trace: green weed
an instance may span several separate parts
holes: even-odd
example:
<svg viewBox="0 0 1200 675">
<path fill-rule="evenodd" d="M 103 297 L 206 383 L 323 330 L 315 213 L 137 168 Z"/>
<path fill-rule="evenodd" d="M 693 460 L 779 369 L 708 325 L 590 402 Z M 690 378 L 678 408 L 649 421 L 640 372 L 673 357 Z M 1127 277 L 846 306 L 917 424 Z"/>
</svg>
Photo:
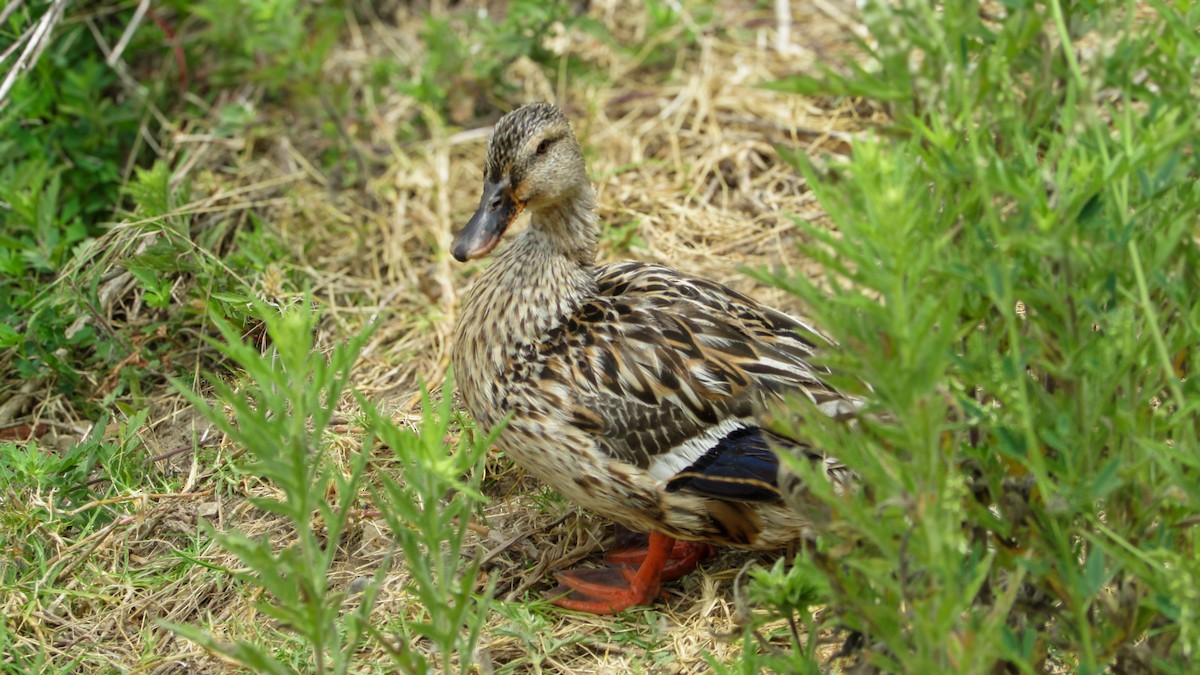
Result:
<svg viewBox="0 0 1200 675">
<path fill-rule="evenodd" d="M 87 583 L 93 574 L 85 561 L 93 549 L 69 546 L 101 538 L 140 509 L 137 495 L 168 489 L 168 481 L 147 471 L 148 459 L 140 437 L 147 424 L 147 409 L 110 424 L 102 418 L 85 438 L 64 451 L 34 442 L 0 442 L 0 550 L 4 550 L 5 564 L 0 565 L 0 596 L 5 599 L 6 616 L 0 627 L 0 653 L 5 654 L 2 667 L 6 672 L 70 672 L 83 662 L 84 657 L 64 657 L 47 644 L 27 639 L 30 626 L 38 616 L 63 602 L 87 602 L 105 595 Z"/>
<path fill-rule="evenodd" d="M 209 536 L 238 557 L 249 571 L 235 574 L 243 582 L 262 586 L 272 598 L 259 609 L 300 635 L 311 651 L 307 660 L 317 672 L 347 672 L 364 631 L 362 626 L 373 605 L 373 594 L 365 595 L 357 608 L 344 619 L 340 616 L 347 592 L 330 588 L 329 573 L 338 549 L 337 544 L 348 524 L 368 455 L 360 452 L 345 475 L 335 469 L 325 452 L 327 430 L 337 402 L 342 397 L 365 334 L 335 348 L 326 358 L 311 352 L 315 316 L 305 304 L 284 313 L 260 312 L 273 346 L 266 356 L 242 340 L 240 332 L 222 320 L 214 319 L 225 341 L 213 346 L 245 370 L 249 383 L 237 389 L 215 377 L 209 378 L 217 399 L 232 407 L 233 419 L 182 383 L 177 388 L 230 438 L 250 453 L 250 462 L 242 470 L 270 481 L 282 491 L 282 498 L 255 498 L 255 506 L 288 519 L 295 527 L 295 540 L 276 552 L 276 544 L 266 539 L 254 540 L 238 532 L 217 532 L 208 527 Z M 259 672 L 289 672 L 289 668 L 266 650 L 245 640 L 227 646 L 193 626 L 172 626 L 180 633 Z M 323 527 L 315 530 L 309 523 L 315 515 Z M 331 504 L 325 497 L 335 489 L 337 502 Z"/>
<path fill-rule="evenodd" d="M 1004 17 L 993 17 L 974 4 L 873 3 L 863 12 L 875 41 L 866 64 L 774 84 L 778 89 L 864 97 L 894 113 L 887 137 L 856 142 L 853 155 L 822 172 L 793 156 L 838 227 L 839 235 L 799 222 L 811 242 L 804 252 L 824 264 L 833 292 L 806 279 L 761 275 L 801 296 L 815 318 L 842 346 L 826 358 L 841 385 L 871 402 L 854 429 L 801 406 L 793 431 L 847 464 L 859 475 L 862 488 L 848 499 L 834 495 L 812 466 L 792 462 L 837 517 L 823 524 L 811 559 L 839 622 L 864 634 L 868 646 L 857 658 L 888 672 L 1040 672 L 1051 666 L 1082 672 L 1186 672 L 1200 643 L 1191 602 L 1198 584 L 1194 517 L 1200 511 L 1194 349 L 1200 336 L 1195 230 L 1200 206 L 1197 117 L 1189 113 L 1200 60 L 1200 9 L 1157 2 L 1151 14 L 1137 18 L 1132 2 L 1055 3 L 1007 5 Z"/>
<path fill-rule="evenodd" d="M 522 601 L 514 603 L 494 602 L 491 609 L 504 619 L 504 623 L 490 632 L 494 635 L 511 637 L 522 645 L 524 654 L 519 658 L 504 664 L 499 669 L 499 673 L 531 670 L 535 673 L 541 673 L 549 660 L 555 657 L 558 652 L 579 643 L 584 638 L 578 633 L 569 633 L 565 635 L 556 635 L 551 617 L 546 614 L 550 603 Z"/>
<path fill-rule="evenodd" d="M 38 561 L 43 560 L 38 541 L 27 539 L 31 532 L 44 528 L 56 533 L 69 532 L 75 535 L 86 535 L 123 514 L 119 507 L 83 508 L 90 503 L 132 489 L 154 489 L 153 481 L 145 474 L 146 457 L 138 435 L 145 426 L 148 411 L 143 410 L 114 425 L 110 432 L 107 419 L 101 419 L 83 440 L 61 453 L 32 442 L 0 442 L 0 493 L 7 504 L 22 504 L 28 507 L 23 509 L 6 508 L 2 512 L 6 527 L 0 529 L 0 545 L 7 551 L 25 553 L 14 557 L 15 565 L 8 570 L 13 576 L 6 575 L 6 581 L 15 581 L 26 571 L 39 568 Z"/>
<path fill-rule="evenodd" d="M 180 212 L 189 197 L 184 190 L 168 188 L 172 167 L 156 155 L 157 146 L 177 130 L 161 126 L 171 113 L 180 129 L 194 113 L 194 102 L 217 99 L 226 88 L 253 81 L 265 97 L 312 96 L 324 56 L 341 24 L 341 14 L 326 4 L 290 0 L 257 0 L 247 3 L 222 0 L 178 0 L 150 10 L 123 52 L 125 62 L 136 66 L 123 70 L 108 65 L 104 49 L 116 44 L 133 19 L 134 7 L 108 3 L 74 9 L 54 29 L 53 36 L 37 65 L 20 79 L 0 112 L 0 351 L 0 360 L 10 363 L 23 379 L 42 379 L 93 418 L 104 405 L 123 397 L 140 398 L 139 385 L 148 372 L 160 378 L 172 371 L 160 358 L 169 342 L 156 335 L 178 333 L 203 314 L 187 314 L 188 303 L 180 302 L 197 288 L 207 290 L 206 298 L 249 295 L 246 285 L 237 283 L 241 275 L 210 253 L 220 247 L 195 245 L 221 227 L 193 231 L 189 217 Z M 110 308 L 100 296 L 117 263 L 135 279 L 138 296 L 151 310 L 161 310 L 152 326 L 109 321 Z M 243 133 L 253 121 L 251 106 L 228 103 L 221 108 L 216 135 Z M 35 2 L 15 10 L 4 30 L 19 34 L 46 10 Z M 125 363 L 112 378 L 90 376 L 113 363 Z M 149 237 L 159 238 L 146 249 L 129 255 Z M 132 213 L 136 224 L 112 225 Z M 237 314 L 236 303 L 221 313 L 231 318 Z"/>
<path fill-rule="evenodd" d="M 636 219 L 627 223 L 610 225 L 603 230 L 601 237 L 601 244 L 615 254 L 623 254 L 631 252 L 635 248 L 646 249 L 646 243 L 639 233 L 639 227 L 642 219 Z"/>
<path fill-rule="evenodd" d="M 467 554 L 468 523 L 477 505 L 487 500 L 479 490 L 485 454 L 499 429 L 486 436 L 465 433 L 456 449 L 448 454 L 444 443 L 454 417 L 452 413 L 452 385 L 448 380 L 437 403 L 424 393 L 422 426 L 416 433 L 399 427 L 367 404 L 368 429 L 377 434 L 380 441 L 393 450 L 400 479 L 388 473 L 379 473 L 380 486 L 372 490 L 373 498 L 398 545 L 410 578 L 407 589 L 421 609 L 417 616 L 401 621 L 399 634 L 392 639 L 373 633 L 381 642 L 390 645 L 389 653 L 404 672 L 426 672 L 435 665 L 443 672 L 466 672 L 473 668 L 476 648 L 487 613 L 494 580 L 481 593 L 477 591 L 481 557 Z M 410 647 L 425 639 L 435 647 L 431 658 Z"/>
<path fill-rule="evenodd" d="M 208 78 L 207 85 L 219 88 L 241 86 L 248 82 L 263 85 L 268 96 L 279 98 L 312 93 L 325 58 L 343 24 L 342 11 L 338 4 L 296 0 L 173 0 L 166 4 L 189 22 L 189 63 L 204 64 L 214 54 L 220 55 L 203 74 Z"/>
<path fill-rule="evenodd" d="M 586 28 L 595 32 L 596 26 L 592 20 L 575 12 L 569 3 L 562 0 L 547 3 L 534 0 L 516 0 L 507 7 L 502 18 L 465 13 L 443 16 L 429 15 L 421 35 L 426 51 L 414 82 L 401 85 L 401 89 L 418 100 L 430 105 L 455 123 L 466 123 L 475 116 L 475 110 L 491 98 L 508 96 L 519 87 L 506 76 L 505 71 L 520 58 L 527 58 L 550 71 L 565 66 L 572 76 L 579 77 L 586 73 L 586 66 L 577 56 L 567 55 L 564 62 L 544 43 L 553 26 Z"/>
<path fill-rule="evenodd" d="M 281 491 L 281 497 L 254 499 L 256 507 L 289 520 L 295 535 L 285 542 L 252 539 L 236 531 L 218 532 L 209 527 L 208 535 L 239 558 L 246 571 L 227 571 L 246 584 L 263 587 L 269 597 L 259 609 L 295 634 L 306 656 L 283 658 L 282 652 L 248 640 L 226 643 L 196 626 L 173 625 L 173 630 L 257 672 L 286 672 L 296 667 L 324 672 L 346 672 L 357 666 L 358 650 L 367 642 L 385 650 L 403 672 L 427 672 L 435 663 L 445 671 L 469 666 L 480 633 L 489 592 L 477 594 L 478 559 L 465 565 L 467 525 L 475 504 L 484 499 L 478 491 L 483 455 L 492 438 L 466 436 L 455 451 L 447 453 L 444 443 L 452 418 L 449 395 L 436 404 L 426 395 L 422 427 L 416 432 L 401 428 L 362 398 L 364 432 L 361 448 L 343 469 L 329 451 L 329 427 L 337 403 L 347 394 L 351 369 L 369 333 L 364 332 L 325 355 L 314 351 L 313 334 L 316 317 L 307 302 L 281 312 L 259 306 L 271 348 L 265 354 L 243 341 L 239 332 L 221 319 L 213 318 L 225 340 L 213 346 L 245 372 L 245 381 L 237 387 L 210 376 L 217 405 L 179 382 L 178 389 L 249 456 L 239 470 L 269 482 Z M 417 615 L 397 617 L 397 635 L 383 634 L 370 620 L 381 578 L 391 569 L 393 552 L 380 560 L 374 580 L 357 591 L 333 585 L 330 578 L 344 538 L 354 525 L 352 514 L 367 494 L 386 522 L 410 579 L 405 591 L 414 597 Z M 386 448 L 388 460 L 377 459 Z M 232 410 L 228 418 L 220 405 Z M 432 655 L 422 645 L 432 644 Z"/>
</svg>

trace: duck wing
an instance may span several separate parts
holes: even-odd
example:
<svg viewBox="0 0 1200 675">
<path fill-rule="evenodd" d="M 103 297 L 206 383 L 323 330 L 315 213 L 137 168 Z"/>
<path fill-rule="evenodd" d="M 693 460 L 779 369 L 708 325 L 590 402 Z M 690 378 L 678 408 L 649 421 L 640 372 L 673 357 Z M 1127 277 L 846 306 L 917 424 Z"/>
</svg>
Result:
<svg viewBox="0 0 1200 675">
<path fill-rule="evenodd" d="M 796 442 L 761 429 L 756 420 L 769 401 L 785 394 L 802 394 L 832 414 L 848 400 L 823 382 L 827 371 L 808 363 L 820 344 L 829 342 L 810 326 L 717 283 L 658 265 L 628 262 L 598 269 L 596 295 L 577 309 L 543 344 L 548 376 L 572 388 L 570 421 L 596 438 L 598 446 L 609 455 L 645 468 L 672 491 L 683 489 L 723 499 L 761 501 L 778 499 L 778 462 L 771 446 L 801 448 Z"/>
</svg>

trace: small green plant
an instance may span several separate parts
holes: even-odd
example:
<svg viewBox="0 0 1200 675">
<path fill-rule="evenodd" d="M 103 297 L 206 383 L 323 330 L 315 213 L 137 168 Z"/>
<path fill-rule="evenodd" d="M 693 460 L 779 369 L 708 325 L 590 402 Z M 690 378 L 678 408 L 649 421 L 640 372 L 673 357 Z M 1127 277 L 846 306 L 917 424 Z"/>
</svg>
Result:
<svg viewBox="0 0 1200 675">
<path fill-rule="evenodd" d="M 25 378 L 49 378 L 80 407 L 88 412 L 119 399 L 143 400 L 142 386 L 172 374 L 169 352 L 178 345 L 170 336 L 188 325 L 206 320 L 186 300 L 195 299 L 222 307 L 222 316 L 244 323 L 249 284 L 229 266 L 248 268 L 258 259 L 253 255 L 270 240 L 264 232 L 255 237 L 236 232 L 242 247 L 228 256 L 229 263 L 194 242 L 189 219 L 179 214 L 179 205 L 189 197 L 185 189 L 170 187 L 171 170 L 164 161 L 145 169 L 135 169 L 135 177 L 121 191 L 132 199 L 130 218 L 76 247 L 70 259 L 62 262 L 52 281 L 27 287 L 28 278 L 11 278 L 13 304 L 0 308 L 9 312 L 14 325 L 2 336 L 17 371 Z M 144 301 L 143 314 L 123 313 L 124 322 L 111 321 L 108 316 L 122 268 L 136 281 L 130 290 Z M 88 373 L 103 372 L 90 378 L 102 386 L 82 386 Z"/>
<path fill-rule="evenodd" d="M 26 538 L 31 531 L 44 527 L 56 532 L 69 530 L 86 534 L 110 522 L 121 513 L 120 508 L 83 508 L 90 503 L 131 490 L 146 489 L 153 480 L 146 475 L 146 457 L 138 435 L 146 425 L 148 411 L 142 410 L 111 426 L 107 418 L 101 418 L 89 435 L 62 452 L 42 446 L 35 442 L 0 442 L 0 495 L 5 503 L 26 505 L 21 509 L 0 509 L 7 526 L 0 529 L 0 548 L 6 551 L 30 553 L 15 556 L 16 565 L 11 569 L 18 572 L 35 567 L 39 556 L 27 547 L 34 543 Z"/>
<path fill-rule="evenodd" d="M 519 641 L 525 653 L 519 658 L 501 665 L 498 671 L 502 673 L 531 671 L 535 673 L 544 672 L 545 664 L 560 651 L 582 641 L 585 637 L 576 631 L 563 634 L 555 634 L 553 623 L 547 613 L 553 611 L 548 602 L 524 601 L 509 603 L 494 602 L 491 609 L 506 620 L 491 632 L 497 636 L 507 636 Z"/>
<path fill-rule="evenodd" d="M 168 3 L 180 16 L 196 20 L 189 42 L 193 45 L 187 60 L 192 63 L 203 63 L 214 54 L 219 55 L 207 73 L 211 85 L 220 88 L 239 86 L 249 81 L 266 86 L 269 95 L 282 97 L 295 93 L 311 93 L 313 83 L 317 81 L 321 66 L 343 23 L 342 10 L 334 3 L 313 2 L 309 0 L 172 0 Z"/>
<path fill-rule="evenodd" d="M 279 490 L 280 497 L 254 499 L 255 506 L 290 521 L 295 534 L 286 541 L 255 540 L 235 531 L 208 531 L 215 541 L 238 557 L 246 571 L 230 572 L 245 583 L 263 588 L 270 597 L 259 605 L 262 612 L 295 633 L 308 651 L 304 667 L 320 672 L 347 672 L 355 667 L 358 649 L 370 641 L 389 652 L 402 672 L 425 673 L 436 662 L 447 672 L 455 662 L 464 670 L 471 664 L 489 593 L 477 594 L 478 562 L 463 563 L 470 515 L 482 497 L 478 490 L 481 463 L 491 438 L 466 435 L 456 450 L 448 453 L 444 443 L 453 419 L 448 396 L 436 404 L 425 395 L 424 420 L 419 432 L 402 429 L 369 402 L 359 399 L 365 413 L 362 447 L 343 469 L 329 451 L 329 428 L 338 402 L 346 396 L 351 369 L 370 331 L 363 332 L 324 355 L 313 350 L 316 315 L 307 301 L 282 311 L 257 306 L 271 347 L 265 354 L 243 341 L 240 332 L 218 317 L 213 318 L 224 340 L 212 345 L 246 373 L 240 386 L 210 376 L 215 405 L 180 382 L 178 389 L 249 456 L 240 471 L 260 478 Z M 359 596 L 330 582 L 343 537 L 353 525 L 352 514 L 368 492 L 388 525 L 410 578 L 407 589 L 420 603 L 422 615 L 397 617 L 398 635 L 388 635 L 372 624 L 371 615 L 380 580 L 391 569 L 392 553 L 381 560 L 373 583 L 365 583 Z M 257 672 L 290 672 L 291 664 L 267 645 L 242 640 L 229 644 L 199 627 L 174 625 L 173 630 Z M 366 473 L 370 462 L 379 486 L 371 487 Z M 433 645 L 434 659 L 422 652 L 425 640 Z M 390 449 L 392 460 L 376 459 L 383 448 Z"/>
<path fill-rule="evenodd" d="M 385 446 L 392 448 L 399 479 L 386 472 L 379 474 L 380 487 L 372 490 L 372 496 L 400 549 L 409 578 L 406 588 L 420 607 L 415 617 L 399 617 L 399 634 L 390 638 L 373 629 L 372 634 L 385 646 L 403 672 L 424 673 L 436 668 L 442 672 L 470 672 L 494 585 L 494 579 L 480 594 L 478 586 L 481 556 L 468 554 L 468 523 L 476 507 L 486 500 L 479 490 L 485 453 L 499 430 L 486 437 L 467 432 L 454 450 L 448 453 L 445 443 L 453 420 L 451 383 L 448 379 L 437 403 L 424 391 L 422 397 L 423 422 L 417 433 L 399 427 L 366 402 L 368 427 Z M 434 648 L 432 658 L 413 646 L 427 640 Z"/>
<path fill-rule="evenodd" d="M 609 226 L 604 229 L 602 235 L 602 244 L 614 253 L 628 253 L 636 248 L 646 248 L 646 243 L 639 233 L 639 227 L 642 219 L 636 219 L 627 223 Z"/>
<path fill-rule="evenodd" d="M 703 0 L 681 2 L 670 0 L 649 0 L 643 5 L 647 20 L 646 38 L 642 43 L 625 45 L 624 49 L 640 61 L 640 66 L 649 68 L 666 66 L 679 59 L 682 49 L 695 49 L 704 30 L 716 20 L 715 3 Z"/>
<path fill-rule="evenodd" d="M 490 97 L 510 93 L 518 87 L 505 77 L 505 70 L 520 58 L 525 57 L 546 68 L 556 68 L 564 64 L 574 76 L 587 71 L 577 57 L 569 56 L 560 64 L 560 57 L 548 49 L 545 42 L 553 26 L 578 27 L 595 31 L 595 21 L 574 11 L 568 1 L 543 2 L 535 0 L 517 0 L 509 4 L 502 20 L 465 13 L 443 16 L 429 15 L 421 35 L 426 51 L 415 82 L 401 86 L 409 95 L 432 106 L 456 123 L 466 123 L 473 117 L 476 107 Z"/>
<path fill-rule="evenodd" d="M 6 104 L 0 107 L 0 327 L 0 349 L 16 350 L 16 370 L 25 378 L 56 374 L 62 390 L 72 391 L 79 381 L 76 359 L 60 357 L 59 349 L 69 352 L 118 347 L 89 328 L 69 331 L 78 314 L 41 311 L 35 306 L 48 280 L 64 268 L 81 245 L 100 234 L 119 203 L 123 167 L 130 157 L 143 112 L 137 99 L 119 105 L 110 94 L 117 85 L 116 73 L 108 67 L 84 25 L 62 28 L 34 68 L 16 83 Z M 28 25 L 33 10 L 29 5 L 13 14 L 14 31 Z"/>
<path fill-rule="evenodd" d="M 294 539 L 285 543 L 250 538 L 236 531 L 216 532 L 209 526 L 209 535 L 241 560 L 247 571 L 234 573 L 242 582 L 263 587 L 271 596 L 259 609 L 302 637 L 310 652 L 309 662 L 316 672 L 347 672 L 365 635 L 365 625 L 374 601 L 373 586 L 362 596 L 356 608 L 342 616 L 348 591 L 331 587 L 329 575 L 343 533 L 350 522 L 351 509 L 357 502 L 368 453 L 357 453 L 345 474 L 337 468 L 327 452 L 328 430 L 336 405 L 346 391 L 351 370 L 367 333 L 334 348 L 326 357 L 312 351 L 316 316 L 308 302 L 278 313 L 262 306 L 259 312 L 272 346 L 265 355 L 243 341 L 239 331 L 219 318 L 213 318 L 225 341 L 212 345 L 244 370 L 246 380 L 240 388 L 210 376 L 216 399 L 232 409 L 232 417 L 181 382 L 177 388 L 227 436 L 248 452 L 250 461 L 241 469 L 268 482 L 282 492 L 280 498 L 255 498 L 255 506 L 287 519 L 294 527 Z M 288 673 L 290 669 L 265 647 L 242 640 L 229 645 L 195 626 L 174 625 L 173 630 L 258 672 Z M 328 494 L 336 494 L 335 504 L 326 500 Z"/>
<path fill-rule="evenodd" d="M 751 569 L 743 600 L 750 621 L 743 628 L 743 648 L 741 657 L 733 663 L 721 663 L 712 658 L 706 659 L 715 672 L 724 674 L 772 672 L 819 673 L 817 624 L 812 611 L 829 592 L 821 586 L 821 579 L 806 559 L 798 558 L 793 563 L 780 558 L 769 570 L 758 567 Z"/>
<path fill-rule="evenodd" d="M 101 419 L 86 437 L 65 450 L 31 441 L 0 443 L 0 598 L 4 598 L 5 617 L 0 625 L 0 651 L 4 672 L 67 672 L 78 667 L 83 658 L 73 655 L 66 659 L 45 644 L 28 638 L 29 619 L 69 599 L 95 595 L 86 583 L 90 576 L 84 561 L 92 555 L 94 549 L 71 544 L 102 539 L 105 533 L 132 519 L 142 504 L 140 495 L 167 489 L 165 480 L 148 471 L 147 456 L 140 437 L 146 427 L 148 409 L 126 417 L 118 415 L 117 420 Z M 71 588 L 59 580 L 69 573 L 81 588 Z"/>
<path fill-rule="evenodd" d="M 1199 508 L 1195 345 L 1200 341 L 1200 304 L 1196 299 L 1200 253 L 1194 234 L 1200 215 L 1199 121 L 1193 113 L 1194 74 L 1200 70 L 1200 9 L 1188 3 L 1155 3 L 1149 13 L 1122 2 L 1008 4 L 1000 17 L 971 4 L 871 3 L 863 12 L 877 46 L 866 46 L 869 65 L 774 84 L 784 90 L 863 96 L 893 113 L 886 138 L 858 141 L 852 155 L 819 172 L 801 157 L 792 157 L 837 225 L 838 237 L 805 222 L 806 254 L 824 265 L 829 288 L 803 278 L 761 275 L 804 298 L 813 316 L 842 346 L 826 354 L 837 384 L 870 402 L 853 427 L 799 404 L 792 430 L 855 470 L 861 489 L 847 497 L 835 495 L 813 466 L 791 462 L 834 518 L 822 523 L 811 561 L 838 622 L 865 635 L 864 665 L 889 672 L 1042 672 L 1052 667 L 1082 672 L 1189 672 L 1200 644 L 1194 600 L 1200 584 L 1195 521 Z"/>
</svg>

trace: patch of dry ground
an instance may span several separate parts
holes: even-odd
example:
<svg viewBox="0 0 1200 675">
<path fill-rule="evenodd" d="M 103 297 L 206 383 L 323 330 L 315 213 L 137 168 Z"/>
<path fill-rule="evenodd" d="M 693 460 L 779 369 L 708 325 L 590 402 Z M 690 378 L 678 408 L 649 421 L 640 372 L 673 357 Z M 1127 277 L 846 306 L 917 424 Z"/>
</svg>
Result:
<svg viewBox="0 0 1200 675">
<path fill-rule="evenodd" d="M 571 82 L 523 61 L 511 64 L 510 74 L 525 90 L 504 105 L 549 98 L 565 108 L 584 147 L 608 231 L 601 246 L 605 259 L 638 258 L 709 276 L 784 309 L 802 313 L 785 293 L 758 285 L 739 270 L 742 265 L 818 274 L 797 252 L 793 217 L 820 220 L 824 214 L 798 173 L 778 159 L 773 144 L 812 155 L 846 152 L 852 136 L 871 122 L 869 110 L 757 88 L 757 84 L 825 63 L 846 44 L 855 7 L 840 0 L 800 0 L 791 4 L 785 44 L 775 9 L 748 3 L 723 7 L 714 24 L 700 30 L 695 45 L 678 47 L 673 67 L 648 68 L 632 54 L 581 33 L 546 36 L 553 48 L 579 54 L 600 76 Z M 386 403 L 399 416 L 413 415 L 419 381 L 437 382 L 444 376 L 457 301 L 479 266 L 458 266 L 447 254 L 450 237 L 476 207 L 488 126 L 445 127 L 419 102 L 393 91 L 377 95 L 365 83 L 369 66 L 382 57 L 409 62 L 421 51 L 419 14 L 404 6 L 375 21 L 356 20 L 326 65 L 326 77 L 347 83 L 365 113 L 346 130 L 359 152 L 390 155 L 388 171 L 355 187 L 321 168 L 319 157 L 333 142 L 319 111 L 259 106 L 259 118 L 268 122 L 249 138 L 219 139 L 198 130 L 175 138 L 178 180 L 189 181 L 198 206 L 231 218 L 245 218 L 250 206 L 281 234 L 289 253 L 264 270 L 255 284 L 264 297 L 285 300 L 285 272 L 299 272 L 309 281 L 325 316 L 319 339 L 326 345 L 378 318 L 381 324 L 364 351 L 352 384 L 366 396 Z M 85 653 L 87 668 L 163 672 L 219 672 L 229 667 L 159 627 L 155 621 L 200 623 L 231 637 L 252 638 L 270 627 L 249 596 L 200 564 L 165 585 L 138 582 L 179 562 L 173 551 L 200 536 L 199 520 L 287 540 L 286 525 L 252 508 L 244 498 L 272 490 L 249 477 L 213 486 L 233 449 L 178 399 L 171 398 L 157 408 L 144 440 L 153 455 L 171 455 L 158 464 L 187 478 L 179 495 L 134 495 L 141 508 L 85 541 L 62 544 L 60 554 L 73 562 L 47 582 L 64 588 L 62 603 L 26 619 L 26 634 L 65 654 Z M 478 656 L 486 668 L 579 673 L 645 671 L 675 673 L 706 671 L 706 655 L 725 662 L 740 649 L 737 581 L 745 565 L 772 557 L 726 550 L 696 573 L 670 586 L 671 597 L 654 609 L 615 618 L 542 611 L 522 628 L 510 615 L 492 614 Z M 597 554 L 605 543 L 605 522 L 545 493 L 519 470 L 496 458 L 489 462 L 490 501 L 476 528 L 501 602 L 518 603 L 540 596 L 552 583 L 551 572 Z M 688 14 L 673 33 L 647 36 L 645 13 L 637 2 L 594 1 L 587 11 L 625 44 L 682 45 Z M 337 581 L 370 576 L 389 543 L 369 519 L 351 531 Z M 378 612 L 405 612 L 402 568 L 387 577 Z M 402 129 L 417 122 L 433 128 L 427 141 L 398 144 Z M 199 547 L 204 563 L 236 567 L 236 560 L 215 547 Z M 343 425 L 337 447 L 357 448 L 352 427 Z M 193 431 L 205 449 L 192 454 Z"/>
</svg>

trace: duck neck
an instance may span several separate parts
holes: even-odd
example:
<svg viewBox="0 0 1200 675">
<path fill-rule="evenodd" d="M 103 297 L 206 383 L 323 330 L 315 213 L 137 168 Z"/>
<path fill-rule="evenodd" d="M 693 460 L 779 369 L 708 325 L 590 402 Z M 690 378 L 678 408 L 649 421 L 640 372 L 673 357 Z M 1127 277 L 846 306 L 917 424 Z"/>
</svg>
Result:
<svg viewBox="0 0 1200 675">
<path fill-rule="evenodd" d="M 582 267 L 591 267 L 595 261 L 599 236 L 598 217 L 595 212 L 595 194 L 593 188 L 585 181 L 574 195 L 553 204 L 539 206 L 537 210 L 531 212 L 530 230 L 537 232 L 544 236 L 543 245 L 566 257 Z"/>
<path fill-rule="evenodd" d="M 594 261 L 596 252 L 597 218 L 590 209 L 578 208 L 574 211 L 558 212 L 542 209 L 533 214 L 530 226 L 497 254 L 495 259 L 467 295 L 460 326 L 484 326 L 476 342 L 479 349 L 488 351 L 493 368 L 502 369 L 505 362 L 499 349 L 505 345 L 537 343 L 596 292 Z"/>
</svg>

